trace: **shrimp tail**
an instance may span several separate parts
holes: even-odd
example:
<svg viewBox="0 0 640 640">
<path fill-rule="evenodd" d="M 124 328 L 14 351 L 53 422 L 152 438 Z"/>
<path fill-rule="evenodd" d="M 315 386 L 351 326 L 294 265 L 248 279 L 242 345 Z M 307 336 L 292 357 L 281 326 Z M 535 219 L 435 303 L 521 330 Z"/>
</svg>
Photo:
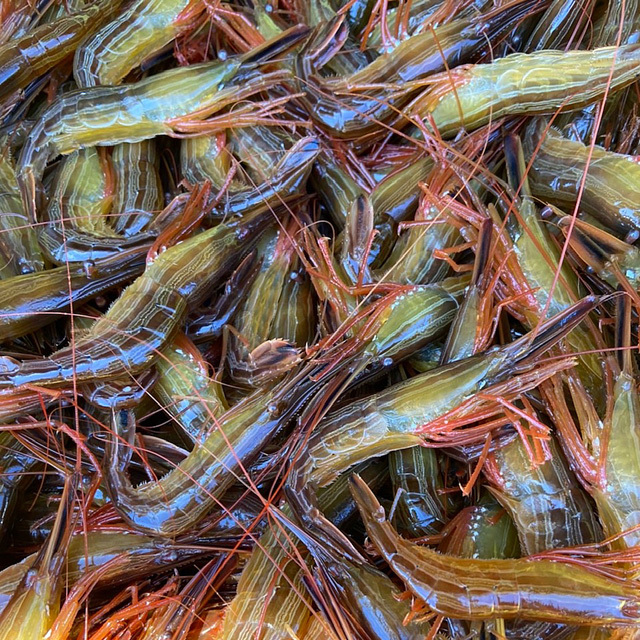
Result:
<svg viewBox="0 0 640 640">
<path fill-rule="evenodd" d="M 560 229 L 567 235 L 571 249 L 590 267 L 597 272 L 604 270 L 613 255 L 625 253 L 629 248 L 628 244 L 603 230 L 578 219 L 573 221 L 572 229 L 572 216 L 562 216 L 557 222 Z M 571 229 L 570 236 L 567 230 Z"/>
<path fill-rule="evenodd" d="M 527 175 L 527 171 L 522 144 L 520 137 L 514 134 L 506 136 L 504 143 L 504 151 L 508 178 L 510 186 L 521 196 L 532 197 Z"/>
</svg>

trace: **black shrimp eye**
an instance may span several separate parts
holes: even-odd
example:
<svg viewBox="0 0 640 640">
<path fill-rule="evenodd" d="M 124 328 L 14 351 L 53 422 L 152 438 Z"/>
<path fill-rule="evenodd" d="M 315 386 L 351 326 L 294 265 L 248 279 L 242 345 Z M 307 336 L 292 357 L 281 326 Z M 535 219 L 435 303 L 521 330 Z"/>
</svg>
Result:
<svg viewBox="0 0 640 640">
<path fill-rule="evenodd" d="M 125 409 L 123 409 L 119 411 L 119 423 L 122 428 L 126 427 L 128 422 L 128 411 Z"/>
</svg>

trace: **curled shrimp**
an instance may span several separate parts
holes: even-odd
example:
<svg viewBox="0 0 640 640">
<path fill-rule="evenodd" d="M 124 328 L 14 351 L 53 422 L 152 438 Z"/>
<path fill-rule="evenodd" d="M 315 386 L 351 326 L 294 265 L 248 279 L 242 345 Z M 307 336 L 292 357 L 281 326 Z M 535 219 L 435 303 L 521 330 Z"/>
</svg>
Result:
<svg viewBox="0 0 640 640">
<path fill-rule="evenodd" d="M 134 487 L 125 472 L 131 455 L 132 439 L 135 432 L 135 417 L 131 411 L 115 411 L 112 418 L 116 439 L 111 438 L 106 458 L 105 471 L 110 498 L 119 514 L 136 529 L 165 536 L 172 536 L 186 531 L 210 512 L 219 499 L 269 441 L 305 403 L 322 390 L 309 374 L 318 367 L 310 365 L 299 367 L 288 380 L 274 390 L 259 390 L 243 399 L 217 420 L 212 418 L 216 427 L 209 430 L 208 435 L 175 469 L 156 482 Z"/>
<path fill-rule="evenodd" d="M 172 69 L 132 84 L 122 86 L 94 87 L 69 92 L 56 99 L 44 112 L 33 127 L 22 150 L 18 165 L 18 181 L 31 219 L 35 220 L 38 201 L 41 196 L 40 181 L 48 160 L 60 154 L 65 155 L 77 149 L 99 145 L 112 145 L 123 142 L 137 142 L 160 135 L 174 135 L 187 130 L 189 123 L 200 121 L 225 107 L 276 85 L 288 77 L 287 71 L 259 72 L 250 68 L 258 61 L 264 61 L 288 49 L 307 33 L 305 29 L 292 28 L 274 42 L 270 42 L 244 56 L 230 58 L 223 62 L 213 62 Z M 255 122 L 255 113 L 248 122 Z"/>
<path fill-rule="evenodd" d="M 520 617 L 528 619 L 575 624 L 637 626 L 640 619 L 640 591 L 636 585 L 604 576 L 581 565 L 540 558 L 502 559 L 469 559 L 443 555 L 402 539 L 387 520 L 383 509 L 371 491 L 358 476 L 354 474 L 350 485 L 368 534 L 378 550 L 411 592 L 431 609 L 442 615 L 471 620 L 482 620 L 498 617 L 509 619 Z"/>
</svg>

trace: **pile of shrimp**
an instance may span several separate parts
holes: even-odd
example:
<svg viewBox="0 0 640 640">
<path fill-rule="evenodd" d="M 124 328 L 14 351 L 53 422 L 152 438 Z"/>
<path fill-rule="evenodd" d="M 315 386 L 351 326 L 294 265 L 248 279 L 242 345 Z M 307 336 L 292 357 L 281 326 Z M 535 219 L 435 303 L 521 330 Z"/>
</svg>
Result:
<svg viewBox="0 0 640 640">
<path fill-rule="evenodd" d="M 640 5 L 633 0 L 0 0 L 0 640 L 631 640 L 640 636 Z"/>
</svg>

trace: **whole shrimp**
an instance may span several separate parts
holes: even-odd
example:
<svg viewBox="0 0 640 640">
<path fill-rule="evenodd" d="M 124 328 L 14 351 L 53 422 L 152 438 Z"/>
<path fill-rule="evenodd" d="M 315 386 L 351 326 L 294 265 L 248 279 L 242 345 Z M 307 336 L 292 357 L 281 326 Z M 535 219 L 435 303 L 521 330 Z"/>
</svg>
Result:
<svg viewBox="0 0 640 640">
<path fill-rule="evenodd" d="M 382 392 L 350 403 L 328 414 L 319 427 L 310 437 L 308 454 L 302 457 L 301 467 L 290 474 L 290 486 L 299 489 L 310 482 L 320 487 L 330 484 L 337 475 L 363 459 L 420 444 L 422 440 L 421 428 L 455 409 L 481 392 L 489 393 L 492 386 L 505 382 L 505 391 L 513 383 L 521 393 L 524 387 L 511 377 L 514 372 L 524 372 L 535 367 L 530 358 L 549 348 L 584 317 L 596 302 L 594 298 L 585 298 L 582 302 L 545 323 L 532 344 L 527 335 L 504 347 L 490 349 L 485 352 L 432 370 L 390 387 Z M 291 491 L 290 498 L 297 502 L 295 494 Z"/>
<path fill-rule="evenodd" d="M 259 234 L 272 220 L 270 213 L 266 212 L 216 226 L 161 253 L 133 283 L 126 289 L 100 320 L 72 346 L 66 347 L 43 359 L 19 363 L 5 358 L 0 367 L 0 387 L 13 387 L 31 383 L 48 386 L 65 385 L 74 378 L 81 382 L 140 372 L 150 365 L 157 353 L 175 333 L 190 305 L 198 305 L 213 285 L 232 270 L 245 251 L 250 249 Z"/>
<path fill-rule="evenodd" d="M 431 609 L 442 615 L 471 620 L 484 620 L 496 617 L 508 619 L 519 617 L 528 619 L 577 624 L 637 626 L 640 620 L 640 591 L 635 584 L 613 579 L 577 564 L 540 558 L 504 559 L 471 559 L 446 556 L 402 539 L 387 520 L 383 509 L 371 491 L 358 476 L 354 475 L 351 482 L 352 493 L 370 538 L 392 569 L 403 581 L 408 589 Z"/>
<path fill-rule="evenodd" d="M 542 51 L 529 54 L 515 53 L 486 64 L 464 65 L 430 78 L 431 86 L 408 107 L 408 113 L 418 119 L 428 121 L 444 137 L 452 137 L 461 129 L 471 131 L 503 116 L 552 114 L 559 110 L 574 110 L 597 101 L 608 91 L 615 91 L 625 87 L 635 81 L 640 57 L 640 45 L 631 44 L 620 47 L 604 47 L 588 51 Z"/>
<path fill-rule="evenodd" d="M 546 308 L 550 314 L 559 312 L 574 303 L 579 297 L 578 280 L 569 265 L 561 264 L 559 250 L 549 234 L 548 227 L 539 217 L 532 195 L 526 173 L 523 149 L 518 136 L 507 136 L 504 144 L 508 178 L 514 192 L 519 194 L 517 205 L 509 215 L 506 226 L 512 240 L 514 252 L 527 283 L 535 292 L 538 309 L 525 311 L 529 328 L 535 326 L 542 311 Z M 604 374 L 602 364 L 597 354 L 602 345 L 598 343 L 595 332 L 586 326 L 580 327 L 567 338 L 567 346 L 580 354 L 577 370 L 585 385 L 600 404 L 604 405 L 602 394 Z"/>
<path fill-rule="evenodd" d="M 323 30 L 318 28 L 316 38 L 311 38 L 297 61 L 297 75 L 300 79 L 300 88 L 305 94 L 303 100 L 311 119 L 331 135 L 365 144 L 366 140 L 384 135 L 391 129 L 405 125 L 408 119 L 402 110 L 417 92 L 413 82 L 472 60 L 483 51 L 488 42 L 495 42 L 512 29 L 514 24 L 531 10 L 533 2 L 511 2 L 480 15 L 464 16 L 457 20 L 445 22 L 405 40 L 392 50 L 379 56 L 370 64 L 345 78 L 325 79 L 320 76 L 313 62 L 317 58 L 324 59 L 318 52 L 327 42 L 333 44 L 327 34 L 337 30 L 335 23 L 331 23 Z"/>
<path fill-rule="evenodd" d="M 600 536 L 600 529 L 590 503 L 563 457 L 552 435 L 543 445 L 549 451 L 533 464 L 534 452 L 530 443 L 520 436 L 489 454 L 483 468 L 492 485 L 491 490 L 512 517 L 517 528 L 522 548 L 528 555 L 552 548 L 576 545 L 596 541 Z M 491 293 L 487 270 L 487 257 L 491 244 L 492 222 L 485 220 L 481 230 L 474 268 L 474 286 L 470 288 L 453 324 L 443 354 L 443 362 L 467 357 L 477 350 L 473 346 L 486 340 L 486 336 L 479 335 L 479 328 L 489 324 L 481 318 L 490 311 L 486 296 Z M 525 201 L 521 208 L 523 221 L 530 219 L 533 213 L 527 208 L 534 205 Z M 527 244 L 522 238 L 529 229 L 525 228 L 521 236 L 516 235 L 517 246 L 526 248 Z M 508 153 L 508 161 L 517 162 L 512 154 Z M 537 236 L 544 241 L 544 237 L 539 229 Z M 544 269 L 533 270 L 536 275 Z M 527 273 L 533 269 L 529 263 Z"/>
<path fill-rule="evenodd" d="M 110 498 L 118 513 L 137 530 L 164 536 L 173 536 L 186 531 L 210 512 L 220 498 L 236 480 L 242 479 L 245 469 L 272 438 L 300 409 L 324 389 L 313 378 L 318 371 L 318 365 L 303 363 L 282 384 L 273 389 L 261 389 L 244 398 L 216 420 L 212 417 L 215 428 L 208 429 L 208 434 L 175 469 L 157 481 L 134 487 L 125 472 L 131 455 L 132 438 L 135 434 L 135 415 L 129 410 L 114 411 L 112 419 L 116 438 L 111 440 L 105 458 L 105 475 Z"/>
<path fill-rule="evenodd" d="M 306 29 L 294 27 L 275 40 L 243 56 L 231 57 L 225 61 L 192 65 L 163 72 L 135 83 L 122 86 L 93 87 L 69 92 L 56 99 L 43 113 L 33 127 L 22 150 L 18 165 L 18 181 L 30 218 L 35 221 L 38 201 L 41 197 L 40 181 L 48 160 L 60 154 L 66 155 L 77 149 L 99 145 L 112 145 L 123 142 L 137 142 L 160 135 L 174 135 L 187 129 L 190 122 L 200 121 L 223 108 L 282 82 L 289 74 L 285 71 L 260 72 L 251 68 L 290 48 L 306 34 Z M 253 112 L 249 122 L 254 122 L 257 116 Z M 235 123 L 241 122 L 240 116 L 236 116 Z"/>
</svg>

